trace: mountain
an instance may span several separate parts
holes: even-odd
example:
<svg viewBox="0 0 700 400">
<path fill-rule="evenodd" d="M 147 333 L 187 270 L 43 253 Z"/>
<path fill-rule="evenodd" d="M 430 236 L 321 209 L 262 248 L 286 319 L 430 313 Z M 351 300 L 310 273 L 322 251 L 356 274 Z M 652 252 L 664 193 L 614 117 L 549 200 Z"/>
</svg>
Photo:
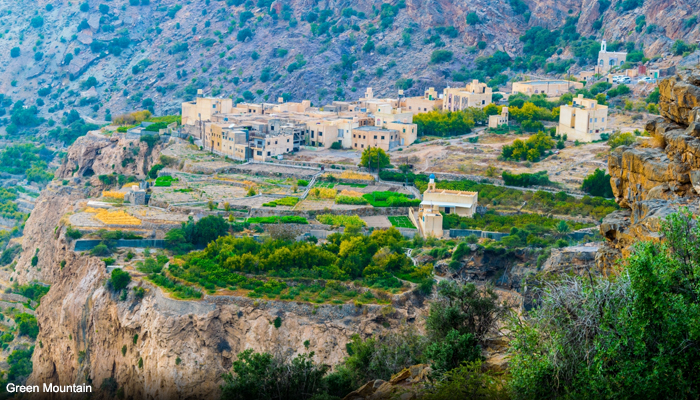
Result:
<svg viewBox="0 0 700 400">
<path fill-rule="evenodd" d="M 420 94 L 424 88 L 460 84 L 453 79 L 491 79 L 503 72 L 507 73 L 493 84 L 502 84 L 518 70 L 545 73 L 544 59 L 552 55 L 559 61 L 573 58 L 584 64 L 596 61 L 598 44 L 590 39 L 612 42 L 634 42 L 649 57 L 662 54 L 677 40 L 693 43 L 700 38 L 695 15 L 700 1 L 642 0 L 533 0 L 484 0 L 468 1 L 402 0 L 382 4 L 370 1 L 250 0 L 192 0 L 188 1 L 126 0 L 74 2 L 20 0 L 1 5 L 2 31 L 0 38 L 0 91 L 14 102 L 23 99 L 26 105 L 37 104 L 41 116 L 59 121 L 63 112 L 73 109 L 99 122 L 107 116 L 147 107 L 159 114 L 179 112 L 181 101 L 194 97 L 200 88 L 207 94 L 257 101 L 275 101 L 280 96 L 294 100 L 310 99 L 315 103 L 358 98 L 368 85 L 381 95 L 393 95 L 400 86 L 409 94 Z M 522 60 L 489 70 L 474 60 L 500 51 Z M 528 31 L 533 34 L 530 43 L 519 40 Z M 10 112 L 7 100 L 0 115 Z"/>
</svg>

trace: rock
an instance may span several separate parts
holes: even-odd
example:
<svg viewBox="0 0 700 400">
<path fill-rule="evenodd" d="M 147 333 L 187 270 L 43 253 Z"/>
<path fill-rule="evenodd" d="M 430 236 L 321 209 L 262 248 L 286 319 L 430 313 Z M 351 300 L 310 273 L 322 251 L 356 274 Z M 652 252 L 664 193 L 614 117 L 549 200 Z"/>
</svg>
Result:
<svg viewBox="0 0 700 400">
<path fill-rule="evenodd" d="M 659 85 L 660 93 L 659 104 L 663 118 L 654 119 L 646 125 L 646 130 L 652 134 L 655 148 L 639 145 L 618 147 L 610 155 L 608 161 L 612 188 L 617 201 L 624 209 L 610 214 L 604 218 L 600 226 L 600 232 L 608 240 L 595 257 L 599 269 L 610 269 L 616 257 L 628 257 L 634 244 L 640 241 L 658 241 L 663 238 L 662 223 L 664 219 L 682 207 L 687 207 L 696 214 L 700 200 L 700 118 L 700 68 L 679 71 L 676 76 L 661 81 Z"/>
</svg>

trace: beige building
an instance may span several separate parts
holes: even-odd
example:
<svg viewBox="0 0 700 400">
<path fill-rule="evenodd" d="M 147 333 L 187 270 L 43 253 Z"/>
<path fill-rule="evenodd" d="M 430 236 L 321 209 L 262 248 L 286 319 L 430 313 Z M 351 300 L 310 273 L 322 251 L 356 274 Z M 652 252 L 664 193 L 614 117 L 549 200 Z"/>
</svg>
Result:
<svg viewBox="0 0 700 400">
<path fill-rule="evenodd" d="M 249 144 L 252 158 L 257 161 L 265 161 L 271 158 L 276 158 L 277 156 L 292 152 L 294 147 L 294 141 L 295 137 L 292 132 L 283 132 L 285 131 L 271 134 L 252 133 Z"/>
<path fill-rule="evenodd" d="M 549 97 L 558 97 L 566 93 L 583 88 L 583 83 L 574 81 L 556 80 L 543 80 L 537 81 L 514 82 L 512 88 L 512 93 L 522 93 L 531 96 L 535 94 L 545 94 Z"/>
<path fill-rule="evenodd" d="M 359 127 L 352 130 L 352 149 L 362 151 L 369 147 L 378 147 L 386 151 L 390 151 L 399 146 L 400 136 L 397 130 L 382 128 L 374 126 L 367 126 L 363 127 Z"/>
<path fill-rule="evenodd" d="M 562 105 L 560 109 L 560 116 L 558 129 L 558 133 L 562 135 L 566 134 L 568 140 L 577 140 L 581 142 L 590 142 L 602 139 L 600 135 L 607 132 L 608 106 L 598 104 L 596 100 L 588 99 L 584 99 L 582 94 L 573 100 L 573 105 Z"/>
<path fill-rule="evenodd" d="M 503 106 L 500 115 L 493 115 L 489 116 L 489 122 L 488 124 L 489 128 L 497 128 L 502 125 L 507 125 L 509 120 L 509 114 L 508 107 Z"/>
<path fill-rule="evenodd" d="M 443 220 L 442 213 L 447 214 L 456 214 L 463 217 L 473 217 L 478 203 L 478 193 L 476 192 L 436 189 L 434 177 L 431 173 L 427 190 L 423 194 L 423 199 L 418 210 L 409 209 L 409 217 L 418 229 L 420 234 L 424 237 L 432 236 L 437 237 L 443 237 L 442 220 Z"/>
<path fill-rule="evenodd" d="M 481 83 L 477 80 L 474 80 L 463 88 L 445 88 L 443 91 L 443 109 L 449 111 L 460 111 L 470 107 L 482 108 L 491 103 L 492 101 L 492 89 L 485 84 Z"/>
<path fill-rule="evenodd" d="M 625 52 L 611 52 L 607 51 L 607 45 L 605 39 L 601 43 L 601 48 L 598 57 L 598 61 L 595 72 L 600 74 L 604 74 L 616 67 L 620 67 L 626 61 L 627 53 Z"/>
<path fill-rule="evenodd" d="M 443 99 L 439 97 L 437 91 L 432 87 L 431 87 L 425 91 L 423 96 L 409 97 L 401 100 L 401 108 L 413 114 L 423 113 L 442 109 Z"/>
<path fill-rule="evenodd" d="M 232 99 L 220 98 L 211 98 L 197 97 L 195 101 L 182 103 L 182 125 L 197 125 L 200 121 L 204 122 L 211 121 L 214 114 L 221 113 L 229 113 L 232 111 L 233 105 Z"/>
<path fill-rule="evenodd" d="M 576 76 L 576 78 L 580 81 L 587 82 L 593 78 L 595 77 L 596 73 L 595 71 L 580 71 Z"/>
</svg>

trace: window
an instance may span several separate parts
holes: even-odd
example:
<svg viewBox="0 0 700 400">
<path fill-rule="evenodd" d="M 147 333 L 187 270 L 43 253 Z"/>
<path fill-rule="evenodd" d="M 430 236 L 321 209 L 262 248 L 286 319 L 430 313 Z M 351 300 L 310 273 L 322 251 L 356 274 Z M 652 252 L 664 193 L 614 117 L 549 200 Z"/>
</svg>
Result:
<svg viewBox="0 0 700 400">
<path fill-rule="evenodd" d="M 605 122 L 605 118 L 602 118 L 601 122 Z"/>
<path fill-rule="evenodd" d="M 367 136 L 363 135 L 363 139 L 366 139 L 366 137 Z"/>
<path fill-rule="evenodd" d="M 374 135 L 374 139 L 376 140 L 377 139 L 377 135 Z"/>
<path fill-rule="evenodd" d="M 321 131 L 320 133 L 319 131 L 318 136 L 321 137 L 323 133 Z"/>
<path fill-rule="evenodd" d="M 268 140 L 267 145 L 270 145 L 270 142 Z"/>
<path fill-rule="evenodd" d="M 316 142 L 315 141 L 311 141 L 311 145 L 315 147 L 316 146 Z"/>
<path fill-rule="evenodd" d="M 270 129 L 274 131 L 274 126 L 271 126 Z"/>
<path fill-rule="evenodd" d="M 363 145 L 362 143 L 361 148 L 364 148 L 364 144 Z"/>
<path fill-rule="evenodd" d="M 314 131 L 312 131 L 311 134 L 311 138 L 314 138 Z"/>
<path fill-rule="evenodd" d="M 262 154 L 262 151 L 258 151 L 255 153 L 259 156 L 263 155 Z"/>
<path fill-rule="evenodd" d="M 216 106 L 214 103 L 212 106 L 213 109 L 217 107 Z"/>
<path fill-rule="evenodd" d="M 353 138 L 356 138 L 356 136 L 357 135 L 353 134 Z"/>
<path fill-rule="evenodd" d="M 445 207 L 445 214 L 450 214 L 451 208 L 449 207 Z"/>
<path fill-rule="evenodd" d="M 287 148 L 286 151 L 289 152 L 289 148 Z"/>
<path fill-rule="evenodd" d="M 597 118 L 596 119 L 595 117 L 594 122 L 597 122 Z"/>
<path fill-rule="evenodd" d="M 354 147 L 357 147 L 357 143 L 356 144 L 355 142 Z"/>
<path fill-rule="evenodd" d="M 381 136 L 381 140 L 384 140 L 386 138 L 383 136 Z M 375 137 L 376 139 L 376 136 Z"/>
<path fill-rule="evenodd" d="M 267 152 L 267 156 L 270 156 L 271 155 L 269 151 Z"/>
<path fill-rule="evenodd" d="M 289 139 L 287 139 L 287 143 L 289 143 Z"/>
</svg>

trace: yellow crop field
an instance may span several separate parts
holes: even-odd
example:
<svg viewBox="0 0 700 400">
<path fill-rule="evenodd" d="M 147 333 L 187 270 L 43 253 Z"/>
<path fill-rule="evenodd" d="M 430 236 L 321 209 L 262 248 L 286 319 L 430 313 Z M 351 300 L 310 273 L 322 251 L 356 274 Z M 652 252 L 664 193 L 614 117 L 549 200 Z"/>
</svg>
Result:
<svg viewBox="0 0 700 400">
<path fill-rule="evenodd" d="M 346 190 L 348 189 L 342 191 L 338 194 L 341 196 L 356 197 L 362 197 L 363 195 L 363 193 L 351 190 Z"/>
<path fill-rule="evenodd" d="M 334 199 L 337 193 L 338 192 L 334 189 L 326 188 L 313 188 L 312 192 L 316 197 L 324 199 Z"/>
<path fill-rule="evenodd" d="M 94 218 L 106 224 L 111 225 L 140 225 L 142 221 L 137 218 L 132 216 L 124 211 L 109 211 L 105 209 L 99 209 L 88 207 L 84 212 L 91 213 L 95 213 Z"/>
<path fill-rule="evenodd" d="M 350 171 L 343 171 L 340 176 L 343 179 L 365 180 L 373 181 L 374 177 L 371 175 L 366 173 L 362 173 Z"/>
<path fill-rule="evenodd" d="M 102 191 L 102 196 L 106 198 L 111 198 L 120 200 L 124 200 L 125 193 L 121 192 L 111 191 Z"/>
</svg>

